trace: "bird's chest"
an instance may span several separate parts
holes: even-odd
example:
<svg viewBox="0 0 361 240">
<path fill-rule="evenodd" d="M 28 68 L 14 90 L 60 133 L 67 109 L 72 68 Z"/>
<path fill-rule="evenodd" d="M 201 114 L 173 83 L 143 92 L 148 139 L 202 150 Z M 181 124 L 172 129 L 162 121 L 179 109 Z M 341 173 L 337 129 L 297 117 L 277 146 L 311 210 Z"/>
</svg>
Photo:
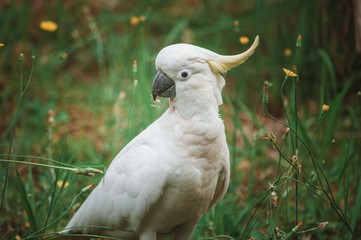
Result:
<svg viewBox="0 0 361 240">
<path fill-rule="evenodd" d="M 168 137 L 172 139 L 172 145 L 170 149 L 174 155 L 185 159 L 194 158 L 203 159 L 203 158 L 207 159 L 212 162 L 213 160 L 217 158 L 221 149 L 227 147 L 225 138 L 224 127 L 222 120 L 216 117 L 213 121 L 203 121 L 199 120 L 183 122 L 172 126 L 168 129 Z"/>
<path fill-rule="evenodd" d="M 163 232 L 169 232 L 173 227 L 202 215 L 207 211 L 214 199 L 218 187 L 219 181 L 223 181 L 225 177 L 220 173 L 227 171 L 228 153 L 224 132 L 223 122 L 219 119 L 214 122 L 203 122 L 199 121 L 193 122 L 190 121 L 179 124 L 163 124 L 163 134 L 162 139 L 168 140 L 162 144 L 157 145 L 162 153 L 160 161 L 160 166 L 167 174 L 167 183 L 163 190 L 161 198 L 156 208 L 152 213 L 152 221 L 155 228 Z"/>
<path fill-rule="evenodd" d="M 220 171 L 225 168 L 225 161 L 228 161 L 228 149 L 226 143 L 224 132 L 223 122 L 218 120 L 214 122 L 193 122 L 185 124 L 180 124 L 174 127 L 173 132 L 174 141 L 172 145 L 169 149 L 169 155 L 168 162 L 172 169 L 169 178 L 169 191 L 174 192 L 174 196 L 180 197 L 190 202 L 176 202 L 176 208 L 182 209 L 182 204 L 189 208 L 190 204 L 197 210 L 203 211 L 202 206 L 207 207 L 207 203 L 212 200 L 217 184 Z"/>
</svg>

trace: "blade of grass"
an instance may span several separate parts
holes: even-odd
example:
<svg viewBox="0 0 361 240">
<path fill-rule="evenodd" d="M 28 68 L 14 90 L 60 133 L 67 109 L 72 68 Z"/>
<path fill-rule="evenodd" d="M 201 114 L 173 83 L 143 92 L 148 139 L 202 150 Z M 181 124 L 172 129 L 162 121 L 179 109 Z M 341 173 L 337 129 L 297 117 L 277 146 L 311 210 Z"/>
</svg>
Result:
<svg viewBox="0 0 361 240">
<path fill-rule="evenodd" d="M 25 93 L 32 78 L 33 70 L 34 70 L 35 56 L 32 56 L 32 63 L 31 72 L 25 87 L 24 89 L 23 84 L 23 66 L 24 54 L 20 52 L 19 57 L 20 77 L 19 99 L 17 109 L 13 115 L 9 124 L 8 124 L 6 129 L 2 135 L 0 139 L 3 140 L 7 137 L 16 126 L 17 123 L 20 117 L 22 112 L 23 112 L 25 103 L 24 98 Z"/>
<path fill-rule="evenodd" d="M 9 177 L 9 173 L 10 163 L 8 162 L 9 163 L 5 163 L 5 177 L 4 186 L 2 191 L 0 207 L 0 216 L 3 209 L 4 204 L 6 196 L 6 192 L 8 184 Z M 14 135 L 14 132 L 12 132 L 10 140 L 10 142 L 8 154 L 10 155 L 12 151 Z"/>
<path fill-rule="evenodd" d="M 103 171 L 89 167 L 85 168 L 69 167 L 64 167 L 39 163 L 23 161 L 14 160 L 0 159 L 0 162 L 13 163 L 25 164 L 37 166 L 41 167 L 61 169 L 74 172 L 80 175 L 90 176 L 90 177 L 95 175 L 96 173 L 99 174 L 103 174 Z"/>
<path fill-rule="evenodd" d="M 331 142 L 335 132 L 338 129 L 334 126 L 337 126 L 336 122 L 340 113 L 341 109 L 342 111 L 343 100 L 347 94 L 353 82 L 351 78 L 350 80 L 346 81 L 345 82 L 342 89 L 331 102 L 329 105 L 330 105 L 330 109 L 328 112 L 327 124 L 327 128 L 324 130 L 324 134 L 322 147 L 318 148 L 320 150 L 319 157 L 320 159 L 324 159 L 327 150 L 329 145 Z"/>
<path fill-rule="evenodd" d="M 52 213 L 55 206 L 55 197 L 57 188 L 57 184 L 59 177 L 59 169 L 55 169 L 55 179 L 53 181 L 52 188 L 53 190 L 51 191 L 50 202 L 46 218 L 44 225 L 44 232 L 47 226 Z"/>
<path fill-rule="evenodd" d="M 52 184 L 53 190 L 51 194 L 49 207 L 46 219 L 44 225 L 44 232 L 47 226 L 54 208 L 55 207 L 56 197 L 57 184 L 59 179 L 59 176 L 61 173 L 60 169 L 54 169 L 55 171 L 55 177 Z M 65 155 L 66 137 L 62 145 L 63 147 L 62 154 L 60 159 L 60 163 L 62 163 L 64 161 Z"/>
<path fill-rule="evenodd" d="M 298 89 L 299 75 L 297 74 L 297 75 L 293 82 L 294 84 L 293 95 L 294 93 L 294 111 L 295 131 L 296 136 L 295 141 L 295 145 L 294 154 L 298 159 L 298 138 L 299 140 L 298 133 Z M 299 199 L 300 201 L 299 188 L 298 181 L 295 181 L 295 225 L 299 223 Z M 298 66 L 299 62 L 299 57 L 302 44 L 302 38 L 301 34 L 299 34 L 296 41 L 296 66 L 294 66 L 296 73 L 297 73 Z M 299 174 L 298 170 L 295 175 L 296 180 L 298 180 Z M 295 235 L 294 239 L 298 239 L 297 235 L 296 237 Z"/>
<path fill-rule="evenodd" d="M 318 53 L 320 57 L 323 61 L 324 65 L 327 69 L 329 73 L 330 77 L 329 79 L 331 84 L 329 84 L 332 93 L 335 94 L 337 91 L 337 80 L 334 66 L 333 65 L 331 58 L 328 53 L 328 52 L 323 49 L 319 49 Z M 323 100 L 322 98 L 321 100 Z"/>
<path fill-rule="evenodd" d="M 245 228 L 243 230 L 241 234 L 241 236 L 239 236 L 237 229 L 241 226 L 242 222 L 240 220 L 234 229 L 232 234 L 230 235 L 233 237 L 237 239 L 244 239 L 249 236 L 250 233 L 260 216 L 266 206 L 267 206 L 269 194 L 267 193 L 265 194 L 259 198 L 259 200 L 254 203 L 252 207 L 249 208 L 249 212 L 248 212 L 250 216 Z"/>
<path fill-rule="evenodd" d="M 36 232 L 38 228 L 37 229 L 37 224 L 35 216 L 33 210 L 29 201 L 27 193 L 20 175 L 17 169 L 16 170 L 17 178 L 17 182 L 18 184 L 20 197 L 22 205 L 22 209 L 24 209 L 25 210 L 29 220 L 30 227 L 32 232 Z"/>
<path fill-rule="evenodd" d="M 88 192 L 90 190 L 94 187 L 94 184 L 92 184 L 88 186 L 83 188 L 74 198 L 68 207 L 58 218 L 51 222 L 49 224 L 42 228 L 37 231 L 35 231 L 27 237 L 23 239 L 33 239 L 37 237 L 50 235 L 48 234 L 42 234 L 44 233 L 38 234 L 41 232 L 46 230 L 46 228 L 47 228 L 54 224 L 62 218 L 63 218 L 66 213 L 69 212 L 72 207 L 75 203 L 79 196 L 80 196 L 84 193 Z M 55 234 L 58 235 L 58 233 Z M 84 236 L 86 235 L 81 235 Z M 52 233 L 51 235 L 53 235 Z"/>
<path fill-rule="evenodd" d="M 166 46 L 174 43 L 179 35 L 181 34 L 184 28 L 188 25 L 189 21 L 189 19 L 187 18 L 185 18 L 175 24 L 175 26 L 170 30 L 168 34 L 165 38 L 164 42 L 164 46 Z"/>
<path fill-rule="evenodd" d="M 28 179 L 26 184 L 28 192 L 28 197 L 30 205 L 32 209 L 35 209 L 35 202 L 36 204 L 35 197 L 34 184 L 32 171 L 33 167 L 34 166 L 29 165 L 28 168 Z"/>
<path fill-rule="evenodd" d="M 356 225 L 359 219 L 360 219 L 361 209 L 361 180 L 359 180 L 357 194 L 357 196 L 355 200 L 355 206 L 353 207 L 351 219 L 351 228 L 354 232 L 356 229 Z M 349 233 L 347 237 L 351 239 L 351 233 Z"/>
</svg>

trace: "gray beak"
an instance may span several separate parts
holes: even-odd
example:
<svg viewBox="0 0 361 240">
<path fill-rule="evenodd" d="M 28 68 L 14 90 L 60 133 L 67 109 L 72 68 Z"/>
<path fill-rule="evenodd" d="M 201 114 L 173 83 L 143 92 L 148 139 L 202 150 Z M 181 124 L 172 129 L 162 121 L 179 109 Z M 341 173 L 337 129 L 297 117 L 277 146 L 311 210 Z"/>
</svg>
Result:
<svg viewBox="0 0 361 240">
<path fill-rule="evenodd" d="M 156 74 L 156 75 L 153 81 L 152 88 L 152 92 L 153 100 L 156 100 L 158 96 L 167 98 L 174 97 L 176 96 L 175 83 L 174 81 L 165 74 L 160 71 Z"/>
</svg>

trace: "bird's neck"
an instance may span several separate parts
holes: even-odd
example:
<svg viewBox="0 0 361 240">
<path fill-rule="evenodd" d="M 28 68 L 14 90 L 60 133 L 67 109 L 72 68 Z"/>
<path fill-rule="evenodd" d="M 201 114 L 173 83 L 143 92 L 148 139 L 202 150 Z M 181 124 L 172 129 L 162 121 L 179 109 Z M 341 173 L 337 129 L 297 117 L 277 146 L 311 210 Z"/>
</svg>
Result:
<svg viewBox="0 0 361 240">
<path fill-rule="evenodd" d="M 194 117 L 198 119 L 202 119 L 215 117 L 219 117 L 219 110 L 217 102 L 213 95 L 214 94 L 203 93 L 202 96 L 194 95 L 197 97 L 192 97 L 192 94 L 184 94 L 175 98 L 170 99 L 169 104 L 169 111 L 179 114 L 183 118 L 188 120 Z"/>
</svg>

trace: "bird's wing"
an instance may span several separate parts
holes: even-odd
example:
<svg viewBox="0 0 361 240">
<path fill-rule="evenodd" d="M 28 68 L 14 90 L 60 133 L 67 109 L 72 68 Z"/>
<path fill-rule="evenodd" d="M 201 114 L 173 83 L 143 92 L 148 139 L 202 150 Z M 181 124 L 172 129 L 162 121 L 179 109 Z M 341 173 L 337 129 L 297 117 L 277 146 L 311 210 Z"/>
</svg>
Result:
<svg viewBox="0 0 361 240">
<path fill-rule="evenodd" d="M 161 196 L 167 180 L 166 170 L 161 166 L 158 153 L 154 146 L 161 143 L 157 142 L 158 137 L 153 135 L 156 129 L 151 130 L 151 125 L 127 145 L 115 158 L 109 167 L 103 179 L 89 196 L 75 215 L 66 228 L 71 232 L 96 233 L 105 234 L 111 232 L 112 228 L 120 229 L 131 232 L 136 231 L 141 227 L 142 221 L 145 215 L 157 201 Z M 108 230 L 104 230 L 93 226 L 107 226 Z"/>
<path fill-rule="evenodd" d="M 229 183 L 229 175 L 228 166 L 224 166 L 220 171 L 218 177 L 217 183 L 213 198 L 209 205 L 209 208 L 213 207 L 216 204 L 223 198 L 227 190 Z"/>
</svg>

